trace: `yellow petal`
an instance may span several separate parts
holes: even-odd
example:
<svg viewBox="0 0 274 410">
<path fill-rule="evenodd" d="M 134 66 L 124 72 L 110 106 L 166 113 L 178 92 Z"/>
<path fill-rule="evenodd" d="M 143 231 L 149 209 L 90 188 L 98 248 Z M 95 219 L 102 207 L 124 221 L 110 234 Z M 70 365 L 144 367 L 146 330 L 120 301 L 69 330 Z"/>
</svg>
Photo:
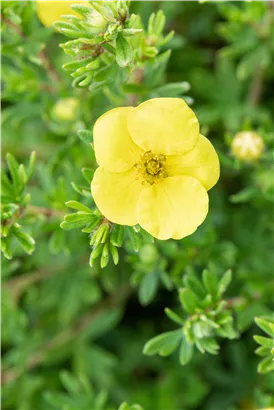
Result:
<svg viewBox="0 0 274 410">
<path fill-rule="evenodd" d="M 217 154 L 213 146 L 208 139 L 201 135 L 200 136 L 198 142 L 193 149 L 182 155 L 174 156 L 168 156 L 166 159 L 167 172 L 169 176 L 182 175 L 187 175 L 198 179 L 207 190 L 211 189 L 215 185 L 219 178 L 220 174 L 220 166 Z"/>
<path fill-rule="evenodd" d="M 143 186 L 140 181 L 136 180 L 136 172 L 135 168 L 123 173 L 113 173 L 106 170 L 102 167 L 99 167 L 95 173 L 91 185 L 91 190 L 95 203 L 102 214 L 111 222 L 123 225 L 134 225 L 138 223 L 136 212 L 137 201 L 142 190 Z"/>
<path fill-rule="evenodd" d="M 79 17 L 81 17 L 72 10 L 70 6 L 74 4 L 86 4 L 88 0 L 66 1 L 59 1 L 41 0 L 37 2 L 37 13 L 38 17 L 42 24 L 48 27 L 52 26 L 55 21 L 60 20 L 60 15 L 76 15 Z"/>
<path fill-rule="evenodd" d="M 193 148 L 198 140 L 199 132 L 199 123 L 194 113 L 182 99 L 176 98 L 154 98 L 143 103 L 130 112 L 128 119 L 128 128 L 131 136 L 135 143 L 145 150 L 158 154 L 172 155 L 181 154 Z"/>
<path fill-rule="evenodd" d="M 193 233 L 204 220 L 208 212 L 208 195 L 205 188 L 201 185 L 199 181 L 191 177 L 185 176 L 166 177 L 163 182 L 144 188 L 140 196 L 137 206 L 138 221 L 141 227 L 147 231 L 153 236 L 159 239 L 164 240 L 171 238 L 180 239 Z"/>
<path fill-rule="evenodd" d="M 133 107 L 122 107 L 110 110 L 100 117 L 96 122 L 94 126 L 94 146 L 97 163 L 109 171 L 114 172 L 123 172 L 132 168 L 136 163 L 140 161 L 140 157 L 142 152 L 140 148 L 133 142 L 128 132 L 126 119 L 127 117 L 133 109 Z"/>
</svg>

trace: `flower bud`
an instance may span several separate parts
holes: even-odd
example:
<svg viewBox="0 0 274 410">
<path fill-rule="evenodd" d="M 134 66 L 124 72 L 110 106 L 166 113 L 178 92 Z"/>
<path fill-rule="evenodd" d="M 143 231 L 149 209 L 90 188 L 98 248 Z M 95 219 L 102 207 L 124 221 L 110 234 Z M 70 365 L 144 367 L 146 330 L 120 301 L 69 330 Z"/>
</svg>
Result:
<svg viewBox="0 0 274 410">
<path fill-rule="evenodd" d="M 255 160 L 261 157 L 264 147 L 264 143 L 262 137 L 254 131 L 243 131 L 236 134 L 233 139 L 232 144 L 232 151 L 235 157 L 242 160 L 249 161 Z"/>
<path fill-rule="evenodd" d="M 53 108 L 52 112 L 56 119 L 60 121 L 71 121 L 75 120 L 79 106 L 79 100 L 78 100 L 74 98 L 66 98 L 58 101 Z"/>
</svg>

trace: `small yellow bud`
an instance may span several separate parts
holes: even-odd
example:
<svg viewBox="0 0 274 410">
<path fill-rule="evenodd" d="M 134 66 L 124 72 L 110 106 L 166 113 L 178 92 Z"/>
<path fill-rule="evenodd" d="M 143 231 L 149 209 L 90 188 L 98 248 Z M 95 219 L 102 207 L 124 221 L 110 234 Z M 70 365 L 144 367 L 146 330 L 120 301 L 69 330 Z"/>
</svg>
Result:
<svg viewBox="0 0 274 410">
<path fill-rule="evenodd" d="M 242 160 L 249 161 L 255 160 L 261 157 L 264 147 L 264 143 L 262 137 L 255 132 L 251 131 L 243 131 L 236 134 L 233 139 L 232 144 L 232 151 L 235 157 Z"/>
<path fill-rule="evenodd" d="M 38 0 L 37 3 L 37 14 L 39 19 L 43 25 L 47 27 L 51 27 L 54 22 L 61 19 L 60 18 L 61 15 L 75 15 L 80 16 L 72 10 L 70 6 L 74 4 L 88 4 L 87 0 L 67 1 L 60 1 L 42 0 Z"/>
<path fill-rule="evenodd" d="M 72 121 L 76 118 L 78 109 L 79 107 L 79 100 L 78 100 L 74 98 L 66 98 L 58 101 L 53 108 L 52 112 L 56 119 L 62 121 Z"/>
</svg>

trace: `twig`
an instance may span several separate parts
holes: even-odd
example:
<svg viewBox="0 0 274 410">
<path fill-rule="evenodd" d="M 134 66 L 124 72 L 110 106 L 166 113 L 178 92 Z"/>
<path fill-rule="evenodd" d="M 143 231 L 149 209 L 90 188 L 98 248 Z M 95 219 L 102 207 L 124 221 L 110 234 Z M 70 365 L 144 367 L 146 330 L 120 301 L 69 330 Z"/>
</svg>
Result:
<svg viewBox="0 0 274 410">
<path fill-rule="evenodd" d="M 46 359 L 46 354 L 51 351 L 73 340 L 82 332 L 88 328 L 94 320 L 96 320 L 100 314 L 113 307 L 118 306 L 125 302 L 131 293 L 132 291 L 131 287 L 127 284 L 116 292 L 115 294 L 111 295 L 99 303 L 89 312 L 84 315 L 75 323 L 70 327 L 62 331 L 43 344 L 42 344 L 40 348 L 29 357 L 26 364 L 26 369 L 30 370 L 43 363 Z M 24 370 L 15 367 L 2 372 L 2 383 L 10 383 L 20 377 Z"/>
<path fill-rule="evenodd" d="M 251 105 L 256 106 L 257 106 L 260 100 L 262 93 L 263 89 L 263 85 L 264 71 L 261 65 L 258 65 L 257 69 L 253 76 L 249 90 L 248 95 L 248 100 Z"/>
<path fill-rule="evenodd" d="M 144 72 L 143 68 L 140 68 L 140 67 L 136 69 L 133 74 L 134 74 L 135 78 L 135 84 L 141 85 L 140 84 L 142 83 L 144 76 Z M 131 106 L 136 106 L 137 104 L 138 99 L 138 95 L 136 94 L 129 94 L 128 99 L 128 104 Z"/>
<path fill-rule="evenodd" d="M 50 208 L 36 206 L 28 205 L 26 209 L 27 211 L 33 215 L 37 215 L 41 214 L 49 218 L 52 217 L 62 217 L 64 216 L 66 212 L 61 210 L 58 210 Z"/>
<path fill-rule="evenodd" d="M 58 72 L 55 68 L 51 61 L 48 57 L 45 51 L 45 49 L 43 49 L 39 54 L 40 59 L 42 63 L 42 64 L 49 75 L 52 79 L 54 81 L 61 84 L 62 80 Z M 51 89 L 52 91 L 52 86 Z"/>
</svg>

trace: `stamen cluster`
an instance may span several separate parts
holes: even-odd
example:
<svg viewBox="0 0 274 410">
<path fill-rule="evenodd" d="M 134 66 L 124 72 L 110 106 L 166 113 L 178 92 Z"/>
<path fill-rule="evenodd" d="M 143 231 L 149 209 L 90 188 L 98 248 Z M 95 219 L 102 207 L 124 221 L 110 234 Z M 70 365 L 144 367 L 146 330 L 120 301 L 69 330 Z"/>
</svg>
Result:
<svg viewBox="0 0 274 410">
<path fill-rule="evenodd" d="M 146 151 L 141 157 L 141 161 L 134 166 L 137 168 L 137 175 L 136 179 L 142 179 L 142 185 L 148 184 L 152 185 L 160 182 L 168 176 L 166 168 L 166 156 L 161 154 L 154 154 L 150 151 Z"/>
</svg>

